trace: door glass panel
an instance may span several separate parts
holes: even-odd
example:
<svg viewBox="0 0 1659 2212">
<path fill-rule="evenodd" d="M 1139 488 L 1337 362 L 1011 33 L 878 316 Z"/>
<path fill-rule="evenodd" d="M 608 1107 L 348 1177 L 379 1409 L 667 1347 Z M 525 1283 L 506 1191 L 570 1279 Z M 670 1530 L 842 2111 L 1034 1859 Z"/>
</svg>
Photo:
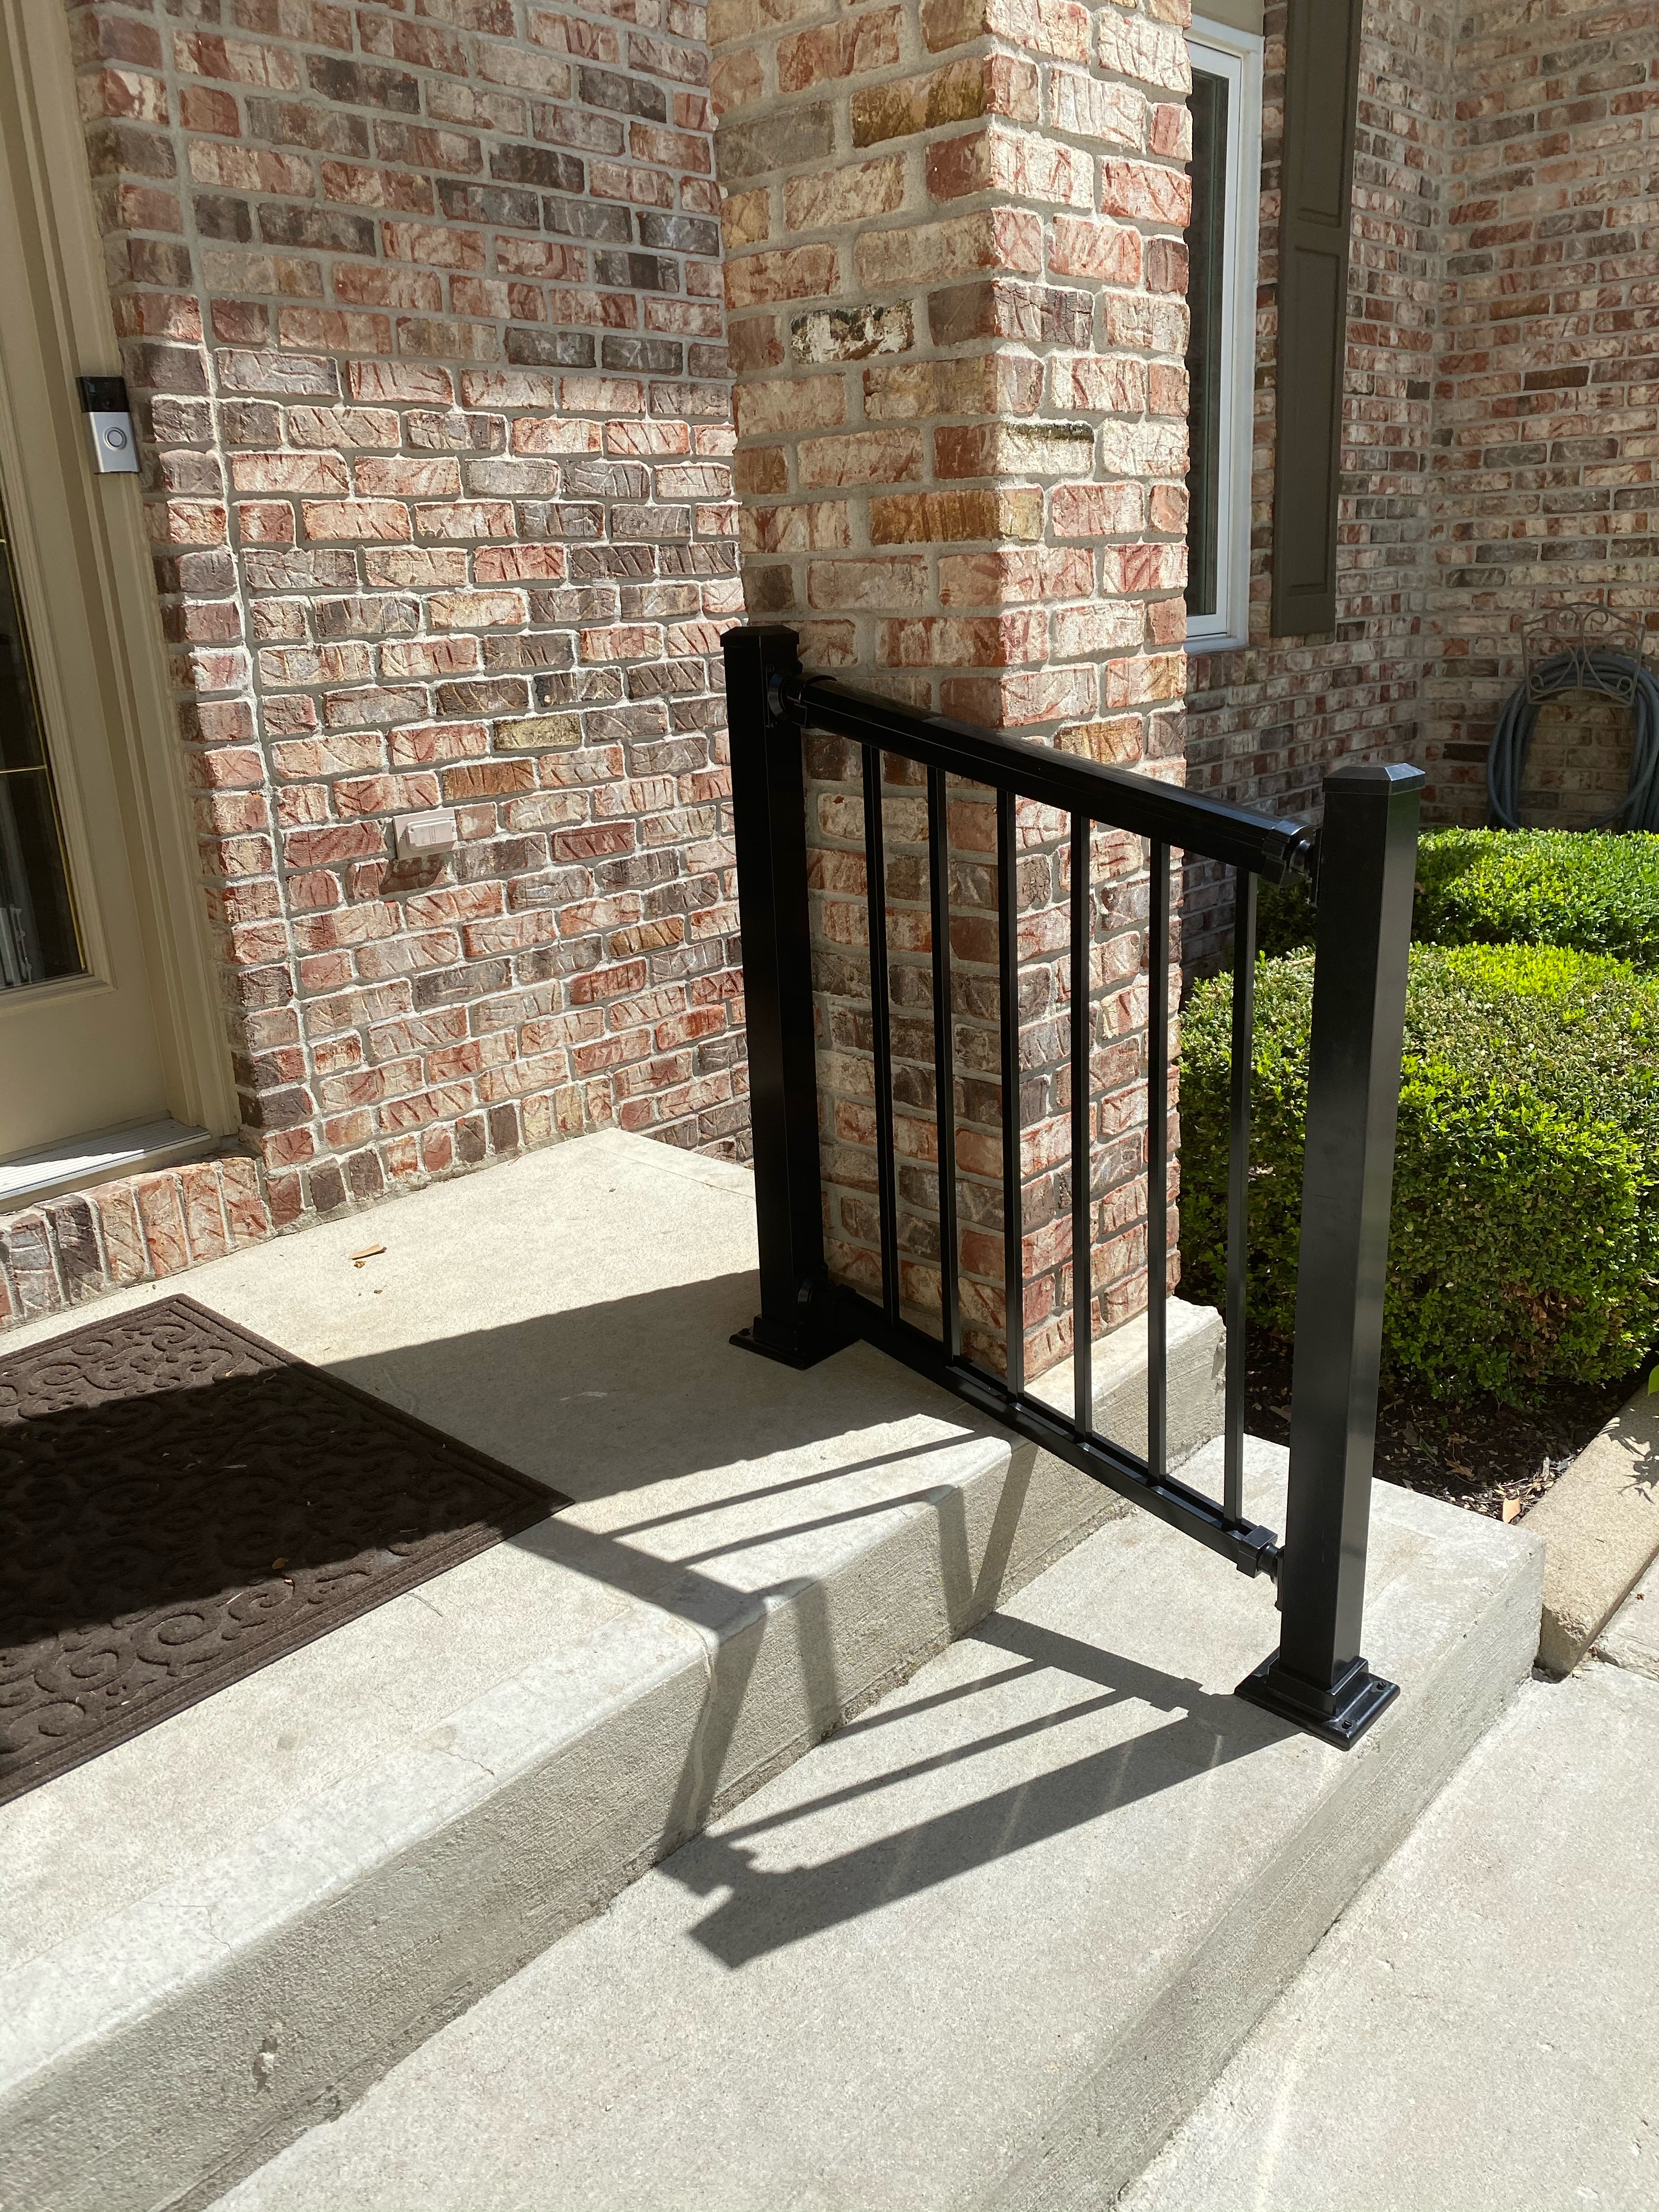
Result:
<svg viewBox="0 0 1659 2212">
<path fill-rule="evenodd" d="M 11 544 L 3 512 L 0 507 L 0 989 L 14 988 L 84 972 L 52 769 L 46 751 L 27 643 L 15 587 Z"/>
<path fill-rule="evenodd" d="M 1191 96 L 1193 210 L 1188 233 L 1190 333 L 1188 362 L 1190 380 L 1189 427 L 1188 614 L 1213 615 L 1218 605 L 1222 384 L 1222 301 L 1224 269 L 1229 86 L 1224 78 L 1194 68 Z"/>
</svg>

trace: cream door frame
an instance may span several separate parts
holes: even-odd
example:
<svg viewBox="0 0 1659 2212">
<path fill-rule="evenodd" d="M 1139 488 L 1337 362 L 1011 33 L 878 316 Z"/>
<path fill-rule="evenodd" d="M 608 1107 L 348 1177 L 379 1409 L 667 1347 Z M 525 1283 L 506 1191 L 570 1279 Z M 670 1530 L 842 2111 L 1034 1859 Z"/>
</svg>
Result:
<svg viewBox="0 0 1659 2212">
<path fill-rule="evenodd" d="M 240 1125 L 229 1047 L 218 993 L 182 748 L 177 729 L 138 477 L 96 475 L 74 397 L 74 375 L 120 373 L 120 362 L 78 111 L 66 15 L 59 0 L 0 0 L 0 68 L 12 78 L 8 127 L 17 129 L 31 181 L 46 275 L 33 312 L 54 324 L 65 372 L 51 422 L 39 426 L 84 478 L 84 524 L 74 535 L 88 604 L 103 613 L 102 635 L 89 640 L 106 712 L 168 1107 L 177 1121 L 227 1135 Z M 72 864 L 84 867 L 71 778 L 60 763 L 58 782 Z M 95 976 L 104 963 L 93 899 L 77 900 L 86 955 Z"/>
</svg>

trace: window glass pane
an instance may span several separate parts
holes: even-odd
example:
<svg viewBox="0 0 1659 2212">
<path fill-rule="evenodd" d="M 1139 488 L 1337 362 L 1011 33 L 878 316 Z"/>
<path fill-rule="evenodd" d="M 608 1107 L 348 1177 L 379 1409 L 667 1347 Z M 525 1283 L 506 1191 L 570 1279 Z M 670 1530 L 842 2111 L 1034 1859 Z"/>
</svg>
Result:
<svg viewBox="0 0 1659 2212">
<path fill-rule="evenodd" d="M 0 990 L 83 972 L 57 805 L 34 693 L 27 645 L 14 587 L 10 544 L 0 509 Z"/>
<path fill-rule="evenodd" d="M 1224 270 L 1226 248 L 1225 206 L 1230 87 L 1224 78 L 1194 69 L 1190 102 L 1193 128 L 1193 216 L 1188 235 L 1189 255 L 1189 492 L 1188 610 L 1190 616 L 1212 615 L 1218 609 L 1218 579 Z"/>
</svg>

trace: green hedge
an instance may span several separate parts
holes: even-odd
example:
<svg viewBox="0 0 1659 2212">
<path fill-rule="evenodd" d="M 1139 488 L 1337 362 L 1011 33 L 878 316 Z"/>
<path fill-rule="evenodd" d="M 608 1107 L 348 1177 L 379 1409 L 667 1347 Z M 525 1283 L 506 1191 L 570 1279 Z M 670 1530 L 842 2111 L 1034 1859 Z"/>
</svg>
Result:
<svg viewBox="0 0 1659 2212">
<path fill-rule="evenodd" d="M 1419 1380 L 1443 1398 L 1482 1390 L 1524 1406 L 1553 1382 L 1613 1380 L 1637 1368 L 1659 1334 L 1659 981 L 1623 963 L 1548 947 L 1415 949 L 1411 970 L 1384 1329 L 1384 1371 Z M 1307 956 L 1260 963 L 1255 1047 L 1249 1309 L 1253 1325 L 1292 1336 L 1313 963 Z M 1183 1023 L 1182 1114 L 1183 1279 L 1188 1293 L 1220 1302 L 1224 1276 L 1231 978 L 1200 985 Z"/>
<path fill-rule="evenodd" d="M 1602 836 L 1565 832 L 1443 830 L 1425 833 L 1419 844 L 1413 936 L 1422 944 L 1550 944 L 1620 957 L 1647 969 L 1659 969 L 1659 836 Z M 1263 887 L 1260 948 L 1271 957 L 1312 943 L 1315 910 L 1304 886 Z"/>
</svg>

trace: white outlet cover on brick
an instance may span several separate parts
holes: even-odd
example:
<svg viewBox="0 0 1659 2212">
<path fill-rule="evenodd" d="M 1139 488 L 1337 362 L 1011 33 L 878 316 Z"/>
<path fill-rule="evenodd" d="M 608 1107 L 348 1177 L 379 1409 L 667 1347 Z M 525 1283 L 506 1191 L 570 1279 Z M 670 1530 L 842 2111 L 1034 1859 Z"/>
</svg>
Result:
<svg viewBox="0 0 1659 2212">
<path fill-rule="evenodd" d="M 453 809 L 436 809 L 408 815 L 398 820 L 395 830 L 396 850 L 398 860 L 416 860 L 453 851 L 458 842 L 456 818 Z"/>
</svg>

